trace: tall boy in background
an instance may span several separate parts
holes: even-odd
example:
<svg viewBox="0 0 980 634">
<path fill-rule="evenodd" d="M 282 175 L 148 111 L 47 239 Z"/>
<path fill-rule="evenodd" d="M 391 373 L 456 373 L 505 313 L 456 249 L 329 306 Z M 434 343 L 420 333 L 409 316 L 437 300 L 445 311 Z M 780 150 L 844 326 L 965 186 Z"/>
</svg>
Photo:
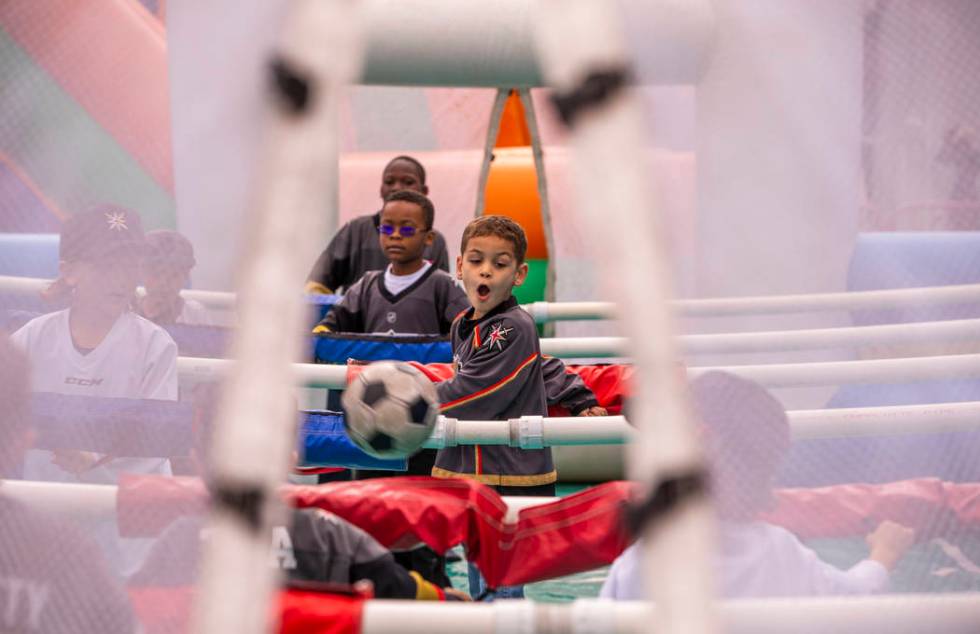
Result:
<svg viewBox="0 0 980 634">
<path fill-rule="evenodd" d="M 308 277 L 306 288 L 307 293 L 331 294 L 350 287 L 369 271 L 384 269 L 388 264 L 388 259 L 379 247 L 377 237 L 381 219 L 381 211 L 372 215 L 360 216 L 342 226 L 319 257 Z M 402 155 L 394 158 L 384 167 L 380 189 L 381 200 L 385 201 L 391 193 L 399 191 L 414 191 L 424 195 L 428 194 L 425 169 L 419 161 L 409 156 Z M 426 246 L 423 257 L 436 267 L 448 272 L 449 268 L 445 239 L 438 231 L 432 230 L 432 243 Z"/>
</svg>

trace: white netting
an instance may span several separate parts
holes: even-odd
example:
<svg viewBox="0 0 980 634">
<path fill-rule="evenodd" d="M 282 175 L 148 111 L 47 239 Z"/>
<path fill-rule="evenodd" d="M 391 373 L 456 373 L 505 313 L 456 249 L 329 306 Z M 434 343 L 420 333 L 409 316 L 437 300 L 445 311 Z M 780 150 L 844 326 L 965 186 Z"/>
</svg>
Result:
<svg viewBox="0 0 980 634">
<path fill-rule="evenodd" d="M 0 324 L 31 366 L 0 342 L 0 478 L 0 607 L 0 631 L 125 631 L 137 620 L 147 632 L 185 630 L 197 586 L 204 489 L 196 479 L 182 489 L 124 488 L 134 508 L 115 497 L 123 472 L 196 478 L 212 467 L 203 457 L 230 341 L 245 268 L 247 228 L 256 226 L 255 194 L 264 174 L 273 76 L 282 95 L 301 101 L 287 72 L 270 70 L 289 2 L 247 8 L 232 2 L 108 0 L 79 7 L 63 2 L 0 2 Z M 980 5 L 970 0 L 821 2 L 806 0 L 664 3 L 618 2 L 646 128 L 636 134 L 654 196 L 642 209 L 661 218 L 664 235 L 648 244 L 668 261 L 674 296 L 682 300 L 849 292 L 980 284 Z M 694 303 L 678 305 L 678 346 L 693 378 L 715 367 L 753 379 L 771 394 L 712 375 L 696 385 L 694 401 L 711 457 L 727 475 L 715 488 L 722 521 L 715 570 L 723 596 L 804 596 L 881 591 L 975 598 L 980 585 L 980 433 L 972 422 L 980 395 L 976 291 L 965 287 L 955 299 L 887 297 L 826 309 L 746 311 L 729 306 L 710 317 Z M 613 160 L 577 173 L 574 137 L 555 111 L 525 5 L 512 0 L 491 1 L 492 15 L 451 2 L 381 19 L 387 3 L 369 0 L 367 71 L 403 85 L 354 85 L 339 94 L 337 205 L 321 204 L 332 230 L 317 241 L 325 249 L 335 228 L 381 209 L 382 172 L 396 154 L 420 160 L 453 274 L 463 229 L 476 212 L 490 131 L 502 129 L 497 155 L 526 170 L 532 167 L 530 147 L 503 148 L 527 132 L 512 105 L 495 121 L 497 89 L 530 88 L 545 173 L 551 226 L 527 231 L 553 248 L 530 258 L 553 270 L 557 302 L 608 301 L 611 287 L 597 263 L 625 261 L 621 243 L 601 244 L 582 216 L 579 181 L 603 183 L 627 169 Z M 625 475 L 622 443 L 635 438 L 620 418 L 590 426 L 532 419 L 494 426 L 483 420 L 440 425 L 429 447 L 554 444 L 560 493 Z M 555 338 L 541 347 L 570 361 L 629 362 L 636 343 L 594 337 L 622 335 L 614 319 L 555 321 Z M 556 603 L 597 596 L 610 571 L 603 568 L 526 586 L 530 598 Z M 338 406 L 323 390 L 345 384 L 345 367 L 302 365 L 295 371 L 296 403 L 304 409 Z M 630 419 L 629 367 L 591 369 L 594 390 Z M 294 534 L 272 534 L 274 568 L 296 576 Z M 617 597 L 646 597 L 635 560 L 618 566 Z M 246 518 L 258 507 L 254 491 L 229 488 L 221 504 Z M 294 288 L 298 302 L 305 279 L 280 279 L 281 264 L 264 259 L 254 267 L 273 286 Z M 493 204 L 522 204 L 536 198 L 514 179 Z M 475 86 L 459 86 L 466 46 L 486 53 L 470 70 Z M 304 544 L 317 562 L 351 543 Z M 447 583 L 468 591 L 466 566 L 451 563 Z M 428 55 L 383 59 L 404 39 Z M 885 520 L 917 531 L 912 547 L 893 524 L 865 542 Z M 316 338 L 298 361 L 324 361 Z M 274 350 L 287 334 L 269 331 L 261 342 Z M 307 297 L 302 305 L 323 311 L 328 300 Z M 338 347 L 339 363 L 365 352 Z M 550 308 L 541 304 L 534 316 L 547 323 Z M 344 575 L 309 575 L 307 579 L 336 581 Z M 406 0 L 400 12 L 430 4 Z M 326 420 L 307 410 L 303 424 Z"/>
</svg>

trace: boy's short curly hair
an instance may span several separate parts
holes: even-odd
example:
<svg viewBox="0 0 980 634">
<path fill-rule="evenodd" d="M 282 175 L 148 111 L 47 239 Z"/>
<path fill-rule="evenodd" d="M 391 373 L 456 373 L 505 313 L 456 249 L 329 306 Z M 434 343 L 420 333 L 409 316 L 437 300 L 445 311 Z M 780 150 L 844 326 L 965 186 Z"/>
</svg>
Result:
<svg viewBox="0 0 980 634">
<path fill-rule="evenodd" d="M 516 222 L 510 218 L 498 215 L 486 215 L 472 220 L 466 227 L 462 235 L 461 246 L 461 253 L 465 253 L 468 242 L 471 238 L 487 236 L 494 236 L 512 243 L 514 250 L 514 255 L 518 264 L 522 264 L 525 260 L 527 249 L 527 239 L 523 228 Z"/>
<path fill-rule="evenodd" d="M 384 205 L 396 201 L 400 201 L 409 202 L 418 205 L 423 210 L 423 219 L 426 231 L 432 230 L 434 223 L 435 210 L 433 204 L 429 198 L 421 193 L 410 190 L 399 190 L 388 195 L 384 201 Z"/>
</svg>

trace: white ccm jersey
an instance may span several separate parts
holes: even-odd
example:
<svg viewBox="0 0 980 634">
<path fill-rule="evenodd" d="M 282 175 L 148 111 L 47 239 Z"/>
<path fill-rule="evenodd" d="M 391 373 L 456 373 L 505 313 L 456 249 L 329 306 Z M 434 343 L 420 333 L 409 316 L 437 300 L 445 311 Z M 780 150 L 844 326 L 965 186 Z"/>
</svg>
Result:
<svg viewBox="0 0 980 634">
<path fill-rule="evenodd" d="M 87 354 L 79 353 L 71 340 L 68 309 L 39 317 L 29 322 L 11 336 L 11 340 L 28 354 L 32 365 L 32 391 L 107 397 L 173 400 L 178 399 L 177 347 L 173 340 L 162 328 L 135 314 L 127 312 L 118 319 L 100 345 Z M 115 483 L 119 472 L 171 474 L 167 459 L 127 458 L 115 459 L 78 477 L 70 474 L 51 464 L 51 452 L 31 450 L 25 460 L 24 478 L 68 482 Z"/>
</svg>

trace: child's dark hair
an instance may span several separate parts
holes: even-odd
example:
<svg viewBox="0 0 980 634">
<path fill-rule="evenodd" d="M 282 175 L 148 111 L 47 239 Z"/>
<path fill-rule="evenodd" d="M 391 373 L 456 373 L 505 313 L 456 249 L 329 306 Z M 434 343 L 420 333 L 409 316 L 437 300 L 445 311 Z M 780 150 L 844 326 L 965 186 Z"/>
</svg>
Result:
<svg viewBox="0 0 980 634">
<path fill-rule="evenodd" d="M 399 190 L 388 195 L 384 202 L 384 206 L 391 202 L 402 201 L 412 203 L 421 207 L 423 214 L 424 228 L 427 232 L 433 228 L 435 211 L 434 206 L 430 199 L 421 193 L 410 190 Z"/>
<path fill-rule="evenodd" d="M 706 455 L 710 463 L 714 491 L 719 514 L 723 519 L 746 520 L 754 518 L 756 513 L 772 505 L 772 484 L 790 447 L 790 428 L 783 406 L 763 387 L 749 380 L 724 372 L 712 371 L 698 377 L 690 385 L 694 413 L 703 426 Z"/>
<path fill-rule="evenodd" d="M 512 243 L 514 250 L 514 255 L 519 265 L 524 262 L 527 250 L 527 239 L 523 228 L 516 222 L 510 218 L 498 215 L 486 215 L 472 220 L 466 227 L 462 235 L 461 246 L 461 253 L 465 253 L 468 241 L 472 238 L 487 236 L 494 236 Z"/>
<path fill-rule="evenodd" d="M 417 170 L 421 186 L 426 184 L 426 171 L 420 161 L 408 155 L 399 155 L 390 160 L 385 166 L 383 172 L 387 172 L 390 166 L 399 161 L 404 161 L 412 163 Z"/>
</svg>

